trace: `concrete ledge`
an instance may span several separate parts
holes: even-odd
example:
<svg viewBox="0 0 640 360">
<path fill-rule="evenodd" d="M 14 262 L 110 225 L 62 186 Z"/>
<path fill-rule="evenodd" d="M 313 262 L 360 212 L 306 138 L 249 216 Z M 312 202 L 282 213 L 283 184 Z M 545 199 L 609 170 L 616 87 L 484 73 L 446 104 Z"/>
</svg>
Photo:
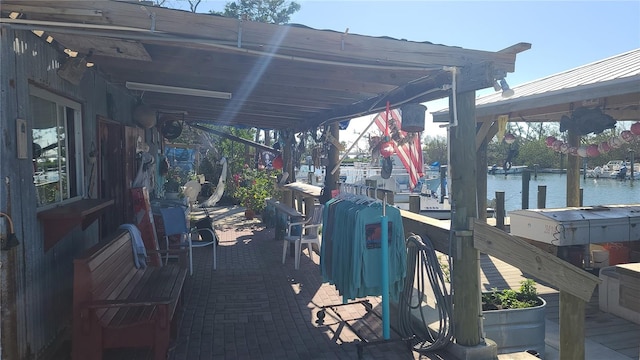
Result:
<svg viewBox="0 0 640 360">
<path fill-rule="evenodd" d="M 485 339 L 485 343 L 474 346 L 463 346 L 453 343 L 445 349 L 459 360 L 494 360 L 498 359 L 497 351 L 497 347 L 496 343 L 489 339 Z"/>
</svg>

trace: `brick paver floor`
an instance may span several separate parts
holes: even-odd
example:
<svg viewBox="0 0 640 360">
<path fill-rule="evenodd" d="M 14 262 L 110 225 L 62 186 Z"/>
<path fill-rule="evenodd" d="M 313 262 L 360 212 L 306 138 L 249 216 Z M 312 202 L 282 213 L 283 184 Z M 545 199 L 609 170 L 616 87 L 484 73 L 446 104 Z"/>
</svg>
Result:
<svg viewBox="0 0 640 360">
<path fill-rule="evenodd" d="M 295 270 L 292 256 L 287 257 L 285 265 L 281 264 L 282 242 L 275 240 L 275 230 L 264 226 L 259 219 L 244 220 L 243 208 L 213 208 L 211 212 L 220 240 L 217 271 L 212 271 L 211 247 L 194 249 L 194 274 L 185 285 L 184 304 L 179 336 L 169 358 L 173 360 L 244 359 L 358 359 L 358 342 L 363 340 L 371 343 L 361 347 L 361 359 L 444 359 L 438 355 L 423 356 L 409 351 L 405 341 L 380 341 L 382 332 L 380 318 L 368 312 L 361 302 L 335 308 L 343 321 L 329 308 L 322 324 L 317 323 L 317 312 L 324 306 L 339 304 L 343 301 L 335 287 L 322 281 L 317 252 L 310 261 L 306 249 L 301 258 L 299 270 Z M 375 311 L 380 298 L 368 298 Z M 362 340 L 350 328 L 356 329 Z"/>
</svg>

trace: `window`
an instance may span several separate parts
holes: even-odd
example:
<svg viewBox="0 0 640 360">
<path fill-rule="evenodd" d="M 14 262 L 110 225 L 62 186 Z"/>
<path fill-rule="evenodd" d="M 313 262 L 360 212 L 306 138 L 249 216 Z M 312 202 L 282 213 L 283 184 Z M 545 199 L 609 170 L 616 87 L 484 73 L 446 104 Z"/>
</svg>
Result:
<svg viewBox="0 0 640 360">
<path fill-rule="evenodd" d="M 30 90 L 30 106 L 31 112 L 30 125 L 32 130 L 33 172 L 33 180 L 37 190 L 38 207 L 61 203 L 71 199 L 83 196 L 83 169 L 81 115 L 81 108 L 80 104 L 31 85 Z"/>
</svg>

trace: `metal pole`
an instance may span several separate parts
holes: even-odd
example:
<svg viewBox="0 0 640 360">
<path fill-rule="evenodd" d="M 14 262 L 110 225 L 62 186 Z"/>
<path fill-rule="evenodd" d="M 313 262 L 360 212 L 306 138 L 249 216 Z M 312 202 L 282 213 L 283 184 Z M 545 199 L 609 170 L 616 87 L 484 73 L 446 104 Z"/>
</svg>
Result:
<svg viewBox="0 0 640 360">
<path fill-rule="evenodd" d="M 383 332 L 383 338 L 386 340 L 390 339 L 390 331 L 389 300 L 389 259 L 388 236 L 388 225 L 386 213 L 386 207 L 387 203 L 386 198 L 386 193 L 384 195 L 381 222 L 381 248 L 382 264 L 381 268 L 382 274 L 382 310 Z"/>
<path fill-rule="evenodd" d="M 375 115 L 373 119 L 370 123 L 360 134 L 350 147 L 345 151 L 344 155 L 340 158 L 338 162 L 332 170 L 331 173 L 333 175 L 339 169 L 340 165 L 343 161 L 348 155 L 349 153 L 362 137 L 368 130 L 373 124 L 376 118 Z"/>
</svg>

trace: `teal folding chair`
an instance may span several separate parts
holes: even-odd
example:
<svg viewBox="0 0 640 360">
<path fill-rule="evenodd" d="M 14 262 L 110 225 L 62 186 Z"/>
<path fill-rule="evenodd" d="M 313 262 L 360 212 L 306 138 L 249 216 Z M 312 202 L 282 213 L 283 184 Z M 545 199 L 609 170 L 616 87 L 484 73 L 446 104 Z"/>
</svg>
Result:
<svg viewBox="0 0 640 360">
<path fill-rule="evenodd" d="M 189 228 L 187 225 L 187 220 L 184 207 L 170 207 L 160 209 L 165 231 L 165 245 L 167 250 L 172 246 L 187 247 L 189 251 L 189 260 L 190 274 L 193 275 L 193 255 L 192 251 L 193 247 L 202 247 L 212 245 L 213 249 L 213 269 L 216 270 L 217 266 L 217 258 L 216 249 L 218 240 L 213 228 Z M 192 240 L 192 234 L 198 233 L 203 241 L 197 241 L 195 244 Z M 179 241 L 170 244 L 169 238 L 179 236 Z M 168 260 L 168 255 L 165 259 L 165 264 Z"/>
</svg>

